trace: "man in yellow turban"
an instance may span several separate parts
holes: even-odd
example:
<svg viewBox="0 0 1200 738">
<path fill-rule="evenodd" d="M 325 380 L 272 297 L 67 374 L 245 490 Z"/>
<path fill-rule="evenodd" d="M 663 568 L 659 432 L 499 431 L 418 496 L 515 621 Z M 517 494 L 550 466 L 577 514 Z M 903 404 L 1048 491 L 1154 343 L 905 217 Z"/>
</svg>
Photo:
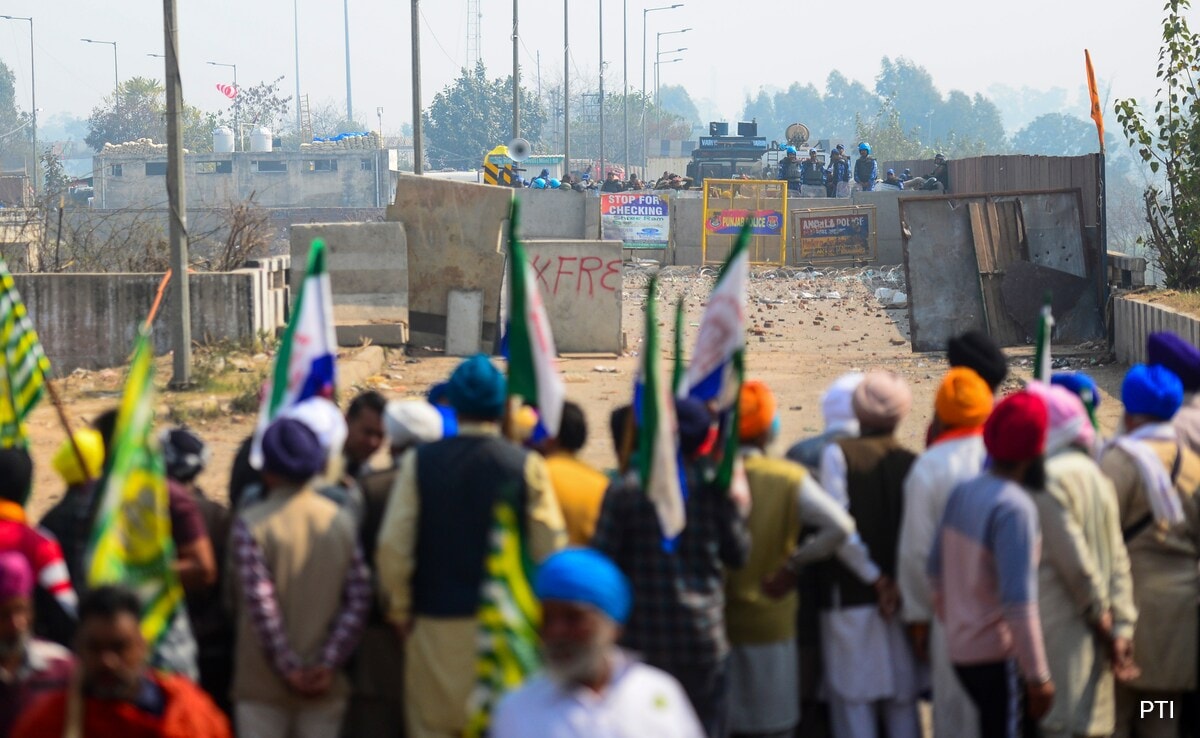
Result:
<svg viewBox="0 0 1200 738">
<path fill-rule="evenodd" d="M 51 461 L 51 465 L 67 485 L 66 495 L 41 519 L 40 525 L 54 534 L 61 544 L 71 579 L 77 587 L 87 580 L 83 562 L 88 538 L 94 488 L 101 475 L 105 459 L 103 435 L 93 428 L 81 428 L 73 433 L 74 444 L 69 440 L 64 440 Z"/>
</svg>

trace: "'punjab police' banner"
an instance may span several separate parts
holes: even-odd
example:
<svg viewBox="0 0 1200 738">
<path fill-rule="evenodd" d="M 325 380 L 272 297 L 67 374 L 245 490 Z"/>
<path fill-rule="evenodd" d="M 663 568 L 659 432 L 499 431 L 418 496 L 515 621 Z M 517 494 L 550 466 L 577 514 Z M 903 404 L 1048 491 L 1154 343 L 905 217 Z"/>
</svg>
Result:
<svg viewBox="0 0 1200 738">
<path fill-rule="evenodd" d="M 621 240 L 627 249 L 667 249 L 669 242 L 669 207 L 666 197 L 651 193 L 601 193 L 600 198 L 601 227 L 603 240 Z"/>
</svg>

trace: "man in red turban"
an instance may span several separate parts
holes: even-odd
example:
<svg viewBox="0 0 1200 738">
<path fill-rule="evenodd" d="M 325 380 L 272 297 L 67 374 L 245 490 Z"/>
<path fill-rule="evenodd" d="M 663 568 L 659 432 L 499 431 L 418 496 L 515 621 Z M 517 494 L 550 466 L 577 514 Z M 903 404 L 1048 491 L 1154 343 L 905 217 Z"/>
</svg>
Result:
<svg viewBox="0 0 1200 738">
<path fill-rule="evenodd" d="M 998 404 L 984 426 L 983 440 L 992 466 L 973 480 L 958 485 L 950 496 L 930 555 L 929 572 L 933 587 L 935 611 L 945 630 L 950 659 L 960 680 L 978 710 L 981 738 L 1009 737 L 1009 726 L 1023 722 L 1022 735 L 1037 735 L 1035 722 L 1050 709 L 1054 695 L 1039 616 L 1037 594 L 1040 535 L 1037 511 L 1029 494 L 1044 494 L 1045 478 L 1043 459 L 1049 415 L 1044 400 L 1028 392 L 1018 392 Z"/>
</svg>

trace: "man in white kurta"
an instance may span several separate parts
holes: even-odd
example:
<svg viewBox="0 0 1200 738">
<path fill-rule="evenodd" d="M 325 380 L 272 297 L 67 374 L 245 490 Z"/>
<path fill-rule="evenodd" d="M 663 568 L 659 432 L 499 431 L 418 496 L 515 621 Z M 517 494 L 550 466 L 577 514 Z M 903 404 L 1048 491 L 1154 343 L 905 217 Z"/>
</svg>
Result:
<svg viewBox="0 0 1200 738">
<path fill-rule="evenodd" d="M 897 547 L 903 504 L 901 484 L 915 457 L 897 443 L 893 432 L 911 408 L 911 394 L 903 379 L 893 373 L 879 371 L 868 373 L 853 394 L 853 406 L 861 426 L 861 438 L 842 440 L 827 447 L 821 461 L 821 482 L 832 497 L 842 503 L 856 521 L 858 530 L 838 552 L 838 560 L 826 566 L 826 590 L 822 593 L 821 636 L 827 690 L 834 738 L 875 738 L 880 719 L 885 725 L 888 738 L 917 738 L 920 730 L 916 702 L 924 680 L 896 615 L 898 594 L 894 584 Z"/>
<path fill-rule="evenodd" d="M 993 395 L 986 381 L 972 369 L 956 366 L 946 374 L 937 392 L 930 447 L 918 457 L 904 482 L 904 516 L 899 545 L 897 579 L 901 597 L 901 619 L 907 626 L 918 658 L 928 660 L 931 672 L 933 699 L 933 728 L 935 738 L 956 738 L 979 735 L 977 711 L 955 674 L 949 658 L 942 626 L 934 616 L 932 590 L 926 571 L 935 536 L 950 494 L 959 483 L 972 479 L 981 472 L 986 453 L 982 438 L 983 425 L 993 408 Z"/>
</svg>

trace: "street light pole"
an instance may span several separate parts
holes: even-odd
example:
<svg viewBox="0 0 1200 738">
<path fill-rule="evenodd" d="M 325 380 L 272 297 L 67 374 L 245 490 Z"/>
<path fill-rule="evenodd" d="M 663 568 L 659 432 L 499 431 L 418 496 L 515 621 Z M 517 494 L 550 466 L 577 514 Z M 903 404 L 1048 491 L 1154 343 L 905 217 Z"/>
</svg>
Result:
<svg viewBox="0 0 1200 738">
<path fill-rule="evenodd" d="M 519 43 L 519 0 L 513 0 L 513 24 L 512 33 L 513 55 L 512 88 L 513 99 L 512 106 L 512 139 L 520 138 L 520 106 Z"/>
<path fill-rule="evenodd" d="M 647 76 L 647 15 L 652 12 L 675 9 L 683 6 L 681 2 L 672 5 L 643 9 L 643 37 L 642 54 L 641 111 L 642 133 L 642 157 L 643 177 L 645 177 L 648 164 L 646 108 Z"/>
<path fill-rule="evenodd" d="M 113 49 L 114 73 L 114 100 L 116 101 L 119 97 L 119 79 L 117 49 L 117 42 L 113 41 L 102 41 L 85 38 L 80 41 L 95 44 L 111 45 Z"/>
<path fill-rule="evenodd" d="M 674 31 L 659 31 L 659 35 L 654 38 L 654 107 L 659 108 L 659 59 L 661 55 L 662 37 L 674 34 L 685 34 L 692 29 L 684 28 Z M 667 52 L 668 55 L 673 52 Z"/>
<path fill-rule="evenodd" d="M 419 6 L 420 0 L 412 0 L 411 5 L 412 100 L 413 130 L 413 169 L 414 175 L 423 175 L 423 156 L 421 75 L 420 56 L 420 10 Z"/>
<path fill-rule="evenodd" d="M 184 106 L 179 64 L 179 35 L 176 0 L 163 0 L 163 13 L 166 59 L 165 74 L 168 159 L 166 180 L 170 217 L 169 232 L 172 273 L 171 333 L 173 357 L 173 371 L 172 386 L 178 388 L 186 387 L 191 384 L 191 338 L 189 282 L 187 269 L 188 255 L 182 121 Z"/>
<path fill-rule="evenodd" d="M 604 94 L 604 65 L 603 38 L 603 0 L 598 0 L 599 49 L 599 144 L 598 167 L 598 176 L 603 180 L 605 176 L 604 171 L 604 107 L 605 103 Z"/>
<path fill-rule="evenodd" d="M 351 68 L 350 37 L 348 0 L 344 0 L 345 51 L 346 83 L 346 95 L 347 125 L 354 120 L 353 115 L 352 95 L 351 86 Z"/>
<path fill-rule="evenodd" d="M 298 28 L 298 0 L 293 0 L 294 28 L 295 83 L 296 127 L 298 147 L 300 143 L 304 143 L 302 139 L 302 130 L 303 122 L 301 112 L 300 62 Z"/>
<path fill-rule="evenodd" d="M 683 61 L 682 58 L 677 57 L 666 61 L 656 60 L 655 65 L 655 90 L 656 108 L 659 103 L 659 81 L 661 72 L 659 68 L 662 65 Z M 670 54 L 675 52 L 666 52 Z"/>
<path fill-rule="evenodd" d="M 629 176 L 629 155 L 628 94 L 629 90 L 628 85 L 628 0 L 623 0 L 623 84 L 622 109 L 623 115 L 623 164 L 626 180 Z"/>
<path fill-rule="evenodd" d="M 242 130 L 240 126 L 240 91 L 237 80 L 237 64 L 222 63 L 207 61 L 208 65 L 231 68 L 233 72 L 233 86 L 235 91 L 235 95 L 233 99 L 234 115 L 234 119 L 236 134 L 236 139 L 240 144 L 242 141 Z"/>
<path fill-rule="evenodd" d="M 673 50 L 661 51 L 656 52 L 656 63 L 654 79 L 655 102 L 657 107 L 659 104 L 660 73 L 659 64 L 672 63 L 670 62 L 661 62 L 661 56 L 665 54 L 674 54 L 688 51 L 687 47 L 682 47 Z M 675 59 L 674 61 L 681 61 L 681 59 Z"/>
<path fill-rule="evenodd" d="M 34 43 L 34 17 L 21 17 L 2 15 L 0 18 L 11 20 L 21 20 L 29 22 L 30 34 L 31 81 L 32 129 L 32 141 L 34 154 L 33 161 L 33 191 L 36 199 L 40 189 L 40 178 L 39 174 L 40 158 L 37 138 L 38 126 L 37 121 L 38 111 L 36 103 L 36 85 Z"/>
<path fill-rule="evenodd" d="M 569 22 L 569 0 L 564 0 L 563 4 L 564 16 L 564 64 L 563 87 L 563 111 L 564 151 L 563 174 L 564 178 L 570 175 L 570 128 L 569 119 L 570 111 L 570 87 L 569 83 L 570 69 Z"/>
</svg>

